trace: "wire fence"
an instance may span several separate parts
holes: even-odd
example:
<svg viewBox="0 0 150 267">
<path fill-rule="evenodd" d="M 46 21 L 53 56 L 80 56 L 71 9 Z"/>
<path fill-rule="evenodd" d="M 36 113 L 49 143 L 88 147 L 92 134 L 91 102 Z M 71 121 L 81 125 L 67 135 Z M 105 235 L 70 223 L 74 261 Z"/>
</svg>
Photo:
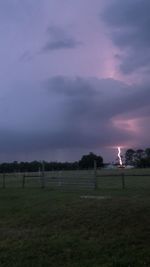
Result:
<svg viewBox="0 0 150 267">
<path fill-rule="evenodd" d="M 130 189 L 150 189 L 150 170 L 140 170 L 124 171 L 118 170 L 114 171 L 98 170 L 95 167 L 93 170 L 71 171 L 55 171 L 47 172 L 25 173 L 9 173 L 11 174 L 6 173 L 0 174 L 0 188 L 38 188 L 66 188 L 71 189 L 69 188 L 76 189 L 117 189 L 121 190 Z"/>
<path fill-rule="evenodd" d="M 95 187 L 95 181 L 94 172 L 92 171 L 51 171 L 53 172 L 31 173 L 12 173 L 10 174 L 6 173 L 0 174 L 0 187 L 5 189 L 6 188 L 16 187 L 21 188 L 36 187 L 47 188 L 45 187 L 58 188 L 73 188 L 80 189 L 78 188 L 87 189 L 94 189 Z"/>
</svg>

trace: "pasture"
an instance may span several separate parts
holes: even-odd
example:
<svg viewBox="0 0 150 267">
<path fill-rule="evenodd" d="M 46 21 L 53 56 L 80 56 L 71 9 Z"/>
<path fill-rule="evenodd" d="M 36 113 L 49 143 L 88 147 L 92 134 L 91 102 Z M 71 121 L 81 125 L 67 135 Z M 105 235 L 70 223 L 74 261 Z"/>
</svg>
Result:
<svg viewBox="0 0 150 267">
<path fill-rule="evenodd" d="M 6 178 L 6 188 L 0 188 L 0 266 L 23 267 L 31 266 L 34 267 L 60 267 L 129 267 L 150 266 L 150 177 L 146 176 L 136 177 L 132 175 L 136 174 L 149 174 L 150 170 L 123 170 L 129 176 L 125 177 L 125 186 L 124 191 L 122 188 L 121 179 L 119 175 L 122 170 L 107 170 L 101 171 L 97 171 L 98 191 L 91 188 L 84 188 L 54 186 L 54 184 L 49 184 L 43 189 L 41 189 L 40 176 L 37 181 L 35 177 L 29 177 L 24 190 L 22 187 L 22 175 L 8 175 Z M 82 172 L 75 172 L 59 173 L 59 176 L 79 178 L 83 179 L 86 177 L 93 175 L 93 171 L 84 171 Z M 45 175 L 55 177 L 56 173 L 51 173 Z M 102 176 L 107 174 L 113 175 L 106 177 Z"/>
</svg>

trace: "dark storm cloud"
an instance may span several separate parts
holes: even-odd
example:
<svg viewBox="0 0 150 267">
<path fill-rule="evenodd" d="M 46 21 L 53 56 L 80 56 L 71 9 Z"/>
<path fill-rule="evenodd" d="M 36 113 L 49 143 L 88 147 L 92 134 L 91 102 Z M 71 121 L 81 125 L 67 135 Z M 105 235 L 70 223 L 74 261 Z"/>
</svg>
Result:
<svg viewBox="0 0 150 267">
<path fill-rule="evenodd" d="M 19 92 L 10 96 L 11 100 L 6 98 L 1 104 L 0 110 L 1 114 L 5 114 L 5 118 L 1 117 L 1 125 L 0 129 L 1 135 L 0 141 L 1 153 L 14 156 L 23 153 L 30 153 L 34 152 L 38 155 L 43 151 L 50 151 L 60 149 L 73 149 L 75 148 L 91 150 L 98 147 L 110 146 L 135 140 L 135 134 L 127 128 L 117 127 L 114 122 L 117 117 L 125 119 L 129 117 L 130 119 L 134 118 L 147 117 L 147 110 L 149 106 L 150 91 L 148 85 L 143 85 L 143 87 L 137 88 L 132 87 L 111 79 L 83 78 L 79 77 L 73 79 L 61 76 L 55 76 L 44 82 L 41 89 L 31 89 L 29 93 L 17 91 Z M 7 105 L 9 102 L 9 110 L 3 110 Z M 18 101 L 16 104 L 16 96 Z"/>
<path fill-rule="evenodd" d="M 89 97 L 92 96 L 93 92 L 92 93 L 93 84 L 92 86 L 88 80 L 89 79 L 84 79 L 80 77 L 72 78 L 73 79 L 67 77 L 61 76 L 57 76 L 50 78 L 47 82 L 46 80 L 45 86 L 47 87 L 48 91 L 53 92 L 56 94 L 60 95 L 73 96 L 79 96 L 81 99 L 81 96 L 85 97 Z"/>
<path fill-rule="evenodd" d="M 107 119 L 105 118 L 110 118 L 119 114 L 121 114 L 134 111 L 144 107 L 149 106 L 149 101 L 150 95 L 149 84 L 142 86 L 138 87 L 128 86 L 118 81 L 111 79 L 100 79 L 94 78 L 84 79 L 79 77 L 75 79 L 68 79 L 67 77 L 57 76 L 47 81 L 46 86 L 50 94 L 54 94 L 58 97 L 64 97 L 68 103 L 67 107 L 71 107 L 67 114 L 72 114 L 73 110 L 77 113 L 79 111 L 82 117 L 82 110 L 88 118 L 93 117 Z"/>
<path fill-rule="evenodd" d="M 104 146 L 134 138 L 135 138 L 135 133 L 133 135 L 125 129 L 119 129 L 114 126 L 113 119 L 118 116 L 126 116 L 129 114 L 136 112 L 140 117 L 141 109 L 149 106 L 149 100 L 150 94 L 148 86 L 144 85 L 142 92 L 140 88 L 131 88 L 119 82 L 109 79 L 102 80 L 94 79 L 83 79 L 79 78 L 75 79 L 69 79 L 61 77 L 54 77 L 47 82 L 47 88 L 51 97 L 55 95 L 59 98 L 63 99 L 63 104 L 64 120 L 63 127 L 64 131 L 64 139 L 69 140 L 68 136 L 65 137 L 65 134 L 69 132 L 71 137 L 73 137 L 71 143 L 72 146 L 98 146 L 96 145 Z"/>
<path fill-rule="evenodd" d="M 80 42 L 77 41 L 69 34 L 63 29 L 61 27 L 55 26 L 49 26 L 47 32 L 48 36 L 48 40 L 42 49 L 42 52 L 47 53 L 45 52 L 49 52 L 53 50 L 67 49 L 71 49 L 75 48 L 80 45 Z"/>
<path fill-rule="evenodd" d="M 107 7 L 102 15 L 104 22 L 110 27 L 112 40 L 116 46 L 120 49 L 121 53 L 120 53 L 119 57 L 121 61 L 120 68 L 123 73 L 129 74 L 135 71 L 142 69 L 146 71 L 150 71 L 150 30 L 149 32 L 150 24 L 150 18 L 149 14 L 150 10 L 150 2 L 146 0 L 131 0 L 133 1 L 127 0 L 128 1 L 113 0 L 109 6 Z"/>
</svg>

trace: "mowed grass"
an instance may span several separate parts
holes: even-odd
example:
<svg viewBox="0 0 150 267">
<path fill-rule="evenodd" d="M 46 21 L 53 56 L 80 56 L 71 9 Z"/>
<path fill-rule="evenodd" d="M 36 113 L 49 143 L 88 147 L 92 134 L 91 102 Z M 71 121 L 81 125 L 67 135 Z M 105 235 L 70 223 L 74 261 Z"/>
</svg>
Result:
<svg viewBox="0 0 150 267">
<path fill-rule="evenodd" d="M 90 190 L 65 191 L 60 189 L 55 190 L 50 188 L 41 189 L 28 187 L 24 189 L 9 187 L 5 189 L 0 189 L 0 266 L 23 267 L 29 266 L 36 267 L 60 267 L 115 267 L 150 266 L 150 178 L 146 178 L 147 183 L 146 187 L 134 186 L 121 190 L 119 179 L 117 186 L 105 186 L 105 180 L 98 182 L 102 185 L 98 191 Z M 84 196 L 106 196 L 106 199 L 96 198 L 81 198 Z M 132 185 L 136 185 L 136 177 L 131 177 L 132 181 Z"/>
</svg>

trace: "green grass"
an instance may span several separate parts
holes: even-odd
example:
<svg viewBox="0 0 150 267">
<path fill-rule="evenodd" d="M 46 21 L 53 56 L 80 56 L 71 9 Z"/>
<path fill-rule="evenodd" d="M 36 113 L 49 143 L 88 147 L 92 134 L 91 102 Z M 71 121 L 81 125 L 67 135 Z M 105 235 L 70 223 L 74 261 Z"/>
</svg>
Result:
<svg viewBox="0 0 150 267">
<path fill-rule="evenodd" d="M 132 188 L 122 191 L 119 186 L 110 188 L 106 187 L 97 191 L 81 191 L 73 192 L 47 189 L 33 188 L 12 188 L 0 189 L 0 267 L 30 267 L 60 267 L 129 267 L 150 266 L 150 181 L 149 188 Z M 81 199 L 82 195 L 102 195 L 110 196 L 110 199 Z"/>
</svg>

